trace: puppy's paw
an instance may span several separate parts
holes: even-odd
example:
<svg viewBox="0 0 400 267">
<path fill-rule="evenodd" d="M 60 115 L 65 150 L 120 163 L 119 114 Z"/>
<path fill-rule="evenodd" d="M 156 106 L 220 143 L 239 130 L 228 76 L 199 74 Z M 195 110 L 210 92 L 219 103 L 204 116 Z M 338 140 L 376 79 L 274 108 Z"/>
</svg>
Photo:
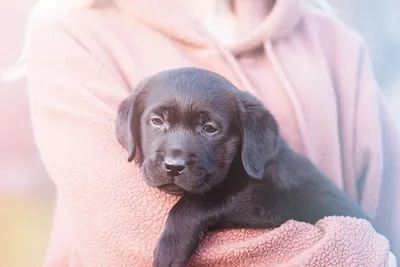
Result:
<svg viewBox="0 0 400 267">
<path fill-rule="evenodd" d="M 164 233 L 161 237 L 153 255 L 154 255 L 153 267 L 186 267 L 188 263 L 188 259 L 184 257 L 184 253 L 179 251 L 179 245 L 174 242 L 175 238 L 171 235 Z"/>
</svg>

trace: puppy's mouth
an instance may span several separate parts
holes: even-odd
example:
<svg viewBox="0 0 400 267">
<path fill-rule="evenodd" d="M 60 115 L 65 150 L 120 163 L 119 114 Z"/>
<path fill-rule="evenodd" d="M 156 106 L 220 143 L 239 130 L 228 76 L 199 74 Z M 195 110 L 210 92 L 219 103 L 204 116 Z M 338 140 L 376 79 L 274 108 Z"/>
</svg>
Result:
<svg viewBox="0 0 400 267">
<path fill-rule="evenodd" d="M 158 186 L 157 187 L 158 189 L 166 193 L 179 196 L 183 195 L 183 194 L 187 191 L 173 183 L 168 183 L 170 184 L 166 184 Z"/>
</svg>

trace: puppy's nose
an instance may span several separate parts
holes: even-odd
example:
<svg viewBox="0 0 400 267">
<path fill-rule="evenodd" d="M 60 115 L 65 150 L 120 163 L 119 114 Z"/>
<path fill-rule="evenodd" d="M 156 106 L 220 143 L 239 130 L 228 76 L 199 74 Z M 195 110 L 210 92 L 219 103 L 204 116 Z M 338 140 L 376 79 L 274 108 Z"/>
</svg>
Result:
<svg viewBox="0 0 400 267">
<path fill-rule="evenodd" d="M 186 163 L 182 158 L 178 157 L 166 157 L 164 160 L 164 166 L 167 173 L 173 176 L 177 176 L 181 174 L 185 169 L 186 167 Z"/>
</svg>

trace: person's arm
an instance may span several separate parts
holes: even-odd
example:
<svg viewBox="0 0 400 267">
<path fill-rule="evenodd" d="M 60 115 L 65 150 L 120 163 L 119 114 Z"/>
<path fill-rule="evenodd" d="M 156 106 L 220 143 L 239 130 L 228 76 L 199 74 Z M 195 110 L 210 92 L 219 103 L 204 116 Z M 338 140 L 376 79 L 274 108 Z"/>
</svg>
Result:
<svg viewBox="0 0 400 267">
<path fill-rule="evenodd" d="M 356 109 L 355 132 L 355 165 L 358 177 L 358 187 L 361 204 L 365 207 L 372 207 L 373 210 L 377 210 L 375 219 L 379 228 L 389 238 L 391 245 L 391 249 L 399 258 L 400 254 L 399 238 L 400 240 L 400 135 L 383 103 L 383 99 L 376 83 L 368 54 L 362 46 L 358 81 Z M 381 187 L 379 195 L 373 195 L 377 188 Z"/>
<path fill-rule="evenodd" d="M 162 220 L 169 208 L 169 202 L 163 197 L 151 197 L 154 203 L 149 204 L 147 195 L 152 194 L 141 180 L 139 170 L 135 164 L 127 162 L 127 153 L 117 141 L 115 135 L 115 122 L 118 105 L 127 95 L 130 89 L 124 82 L 112 60 L 80 22 L 79 17 L 75 18 L 70 14 L 65 22 L 60 18 L 51 21 L 35 22 L 30 29 L 30 41 L 27 54 L 27 77 L 33 129 L 39 151 L 45 165 L 57 189 L 57 208 L 62 220 L 56 220 L 53 235 L 60 239 L 60 232 L 68 232 L 70 251 L 66 252 L 67 261 L 82 261 L 94 266 L 149 265 L 156 240 L 162 225 Z M 56 247 L 50 248 L 49 253 L 65 253 Z M 58 255 L 48 255 L 48 265 L 50 259 Z"/>
<path fill-rule="evenodd" d="M 394 118 L 391 118 L 390 113 L 387 109 L 386 102 L 385 104 L 382 97 L 379 102 L 379 107 L 381 124 L 382 140 L 383 164 L 383 179 L 381 187 L 381 194 L 376 219 L 377 223 L 384 229 L 390 239 L 391 247 L 397 258 L 400 258 L 400 139 L 398 127 L 394 122 Z"/>
</svg>

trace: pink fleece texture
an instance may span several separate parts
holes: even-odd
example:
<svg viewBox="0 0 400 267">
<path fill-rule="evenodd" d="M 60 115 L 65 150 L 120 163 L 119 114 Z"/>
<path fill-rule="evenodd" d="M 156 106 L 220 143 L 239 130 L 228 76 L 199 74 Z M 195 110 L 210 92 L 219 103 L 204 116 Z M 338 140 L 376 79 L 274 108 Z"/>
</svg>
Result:
<svg viewBox="0 0 400 267">
<path fill-rule="evenodd" d="M 240 22 L 249 34 L 239 33 L 241 39 L 229 46 L 223 45 L 198 23 L 168 1 L 118 0 L 118 7 L 67 10 L 32 19 L 30 23 L 30 40 L 27 53 L 27 72 L 33 128 L 41 156 L 57 188 L 58 198 L 51 239 L 44 267 L 70 267 L 151 266 L 152 253 L 169 210 L 177 199 L 144 185 L 138 166 L 127 163 L 126 152 L 115 139 L 115 121 L 118 105 L 143 78 L 162 70 L 190 66 L 206 68 L 225 76 L 240 88 L 258 96 L 279 121 L 283 136 L 295 150 L 307 156 L 372 217 L 389 240 L 376 233 L 367 222 L 350 218 L 328 217 L 313 225 L 292 221 L 275 230 L 232 230 L 208 235 L 193 258 L 193 266 L 387 266 L 390 250 L 399 252 L 400 202 L 399 136 L 381 100 L 364 45 L 358 36 L 336 19 L 304 8 L 300 0 L 277 0 L 271 12 L 265 13 L 262 21 Z"/>
</svg>

